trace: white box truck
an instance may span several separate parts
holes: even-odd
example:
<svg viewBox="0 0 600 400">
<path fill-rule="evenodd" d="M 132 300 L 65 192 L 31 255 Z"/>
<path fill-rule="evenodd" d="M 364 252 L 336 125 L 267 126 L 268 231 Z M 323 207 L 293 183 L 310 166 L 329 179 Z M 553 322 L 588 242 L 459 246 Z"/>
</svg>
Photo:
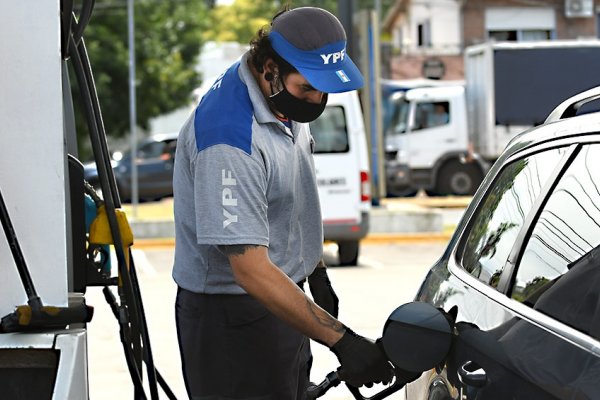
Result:
<svg viewBox="0 0 600 400">
<path fill-rule="evenodd" d="M 560 41 L 513 43 L 487 43 L 465 48 L 465 85 L 417 88 L 394 93 L 390 99 L 393 106 L 385 133 L 386 161 L 386 183 L 388 194 L 402 196 L 411 195 L 423 188 L 428 194 L 447 195 L 470 195 L 475 192 L 487 170 L 512 138 L 528 128 L 541 124 L 552 110 L 565 99 L 600 84 L 600 41 Z"/>
</svg>

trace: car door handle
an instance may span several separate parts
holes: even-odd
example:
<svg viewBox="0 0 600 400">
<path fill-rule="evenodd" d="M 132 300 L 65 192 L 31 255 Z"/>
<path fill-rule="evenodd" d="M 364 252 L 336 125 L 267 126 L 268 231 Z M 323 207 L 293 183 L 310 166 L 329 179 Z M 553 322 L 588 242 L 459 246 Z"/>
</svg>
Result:
<svg viewBox="0 0 600 400">
<path fill-rule="evenodd" d="M 476 363 L 472 361 L 467 361 L 460 367 L 458 371 L 459 379 L 464 385 L 469 386 L 480 388 L 486 385 L 487 380 L 487 376 L 485 370 Z"/>
</svg>

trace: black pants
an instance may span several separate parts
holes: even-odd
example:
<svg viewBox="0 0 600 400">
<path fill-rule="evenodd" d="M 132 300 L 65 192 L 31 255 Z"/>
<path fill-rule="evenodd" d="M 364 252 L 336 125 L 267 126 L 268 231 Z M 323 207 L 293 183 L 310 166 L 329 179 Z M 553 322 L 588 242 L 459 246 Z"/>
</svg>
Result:
<svg viewBox="0 0 600 400">
<path fill-rule="evenodd" d="M 309 381 L 309 373 L 312 360 L 308 338 L 273 315 L 255 299 L 247 295 L 216 295 L 198 294 L 179 288 L 176 303 L 176 321 L 184 378 L 189 397 L 193 400 L 228 400 L 232 399 L 273 400 L 303 400 Z"/>
</svg>

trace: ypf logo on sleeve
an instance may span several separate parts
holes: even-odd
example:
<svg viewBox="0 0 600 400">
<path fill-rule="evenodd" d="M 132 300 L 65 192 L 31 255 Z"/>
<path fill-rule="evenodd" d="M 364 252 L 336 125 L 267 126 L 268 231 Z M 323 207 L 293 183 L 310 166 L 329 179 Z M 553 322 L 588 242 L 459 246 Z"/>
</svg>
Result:
<svg viewBox="0 0 600 400">
<path fill-rule="evenodd" d="M 232 187 L 233 188 L 237 185 L 237 181 L 233 178 L 232 171 L 223 169 L 222 172 L 222 205 L 223 215 L 225 219 L 223 221 L 223 229 L 227 228 L 231 223 L 238 223 L 238 215 L 232 212 L 236 210 L 229 211 L 227 207 L 237 207 L 237 200 L 238 199 L 234 198 Z"/>
<path fill-rule="evenodd" d="M 216 80 L 210 90 L 215 90 L 220 88 L 225 74 L 226 73 L 222 73 Z"/>
</svg>

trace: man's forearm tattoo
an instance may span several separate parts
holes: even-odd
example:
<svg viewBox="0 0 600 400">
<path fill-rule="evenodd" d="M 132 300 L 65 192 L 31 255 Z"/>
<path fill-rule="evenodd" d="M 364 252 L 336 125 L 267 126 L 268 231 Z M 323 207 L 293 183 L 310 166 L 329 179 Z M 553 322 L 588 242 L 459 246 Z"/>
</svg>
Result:
<svg viewBox="0 0 600 400">
<path fill-rule="evenodd" d="M 316 303 L 312 302 L 307 298 L 306 303 L 310 312 L 317 321 L 320 324 L 324 326 L 329 327 L 338 332 L 344 332 L 345 328 L 341 322 L 334 318 L 315 304 Z"/>
<path fill-rule="evenodd" d="M 243 255 L 247 250 L 255 248 L 260 247 L 259 245 L 247 244 L 241 245 L 219 245 L 218 248 L 221 253 L 228 257 L 231 256 L 236 256 Z"/>
</svg>

